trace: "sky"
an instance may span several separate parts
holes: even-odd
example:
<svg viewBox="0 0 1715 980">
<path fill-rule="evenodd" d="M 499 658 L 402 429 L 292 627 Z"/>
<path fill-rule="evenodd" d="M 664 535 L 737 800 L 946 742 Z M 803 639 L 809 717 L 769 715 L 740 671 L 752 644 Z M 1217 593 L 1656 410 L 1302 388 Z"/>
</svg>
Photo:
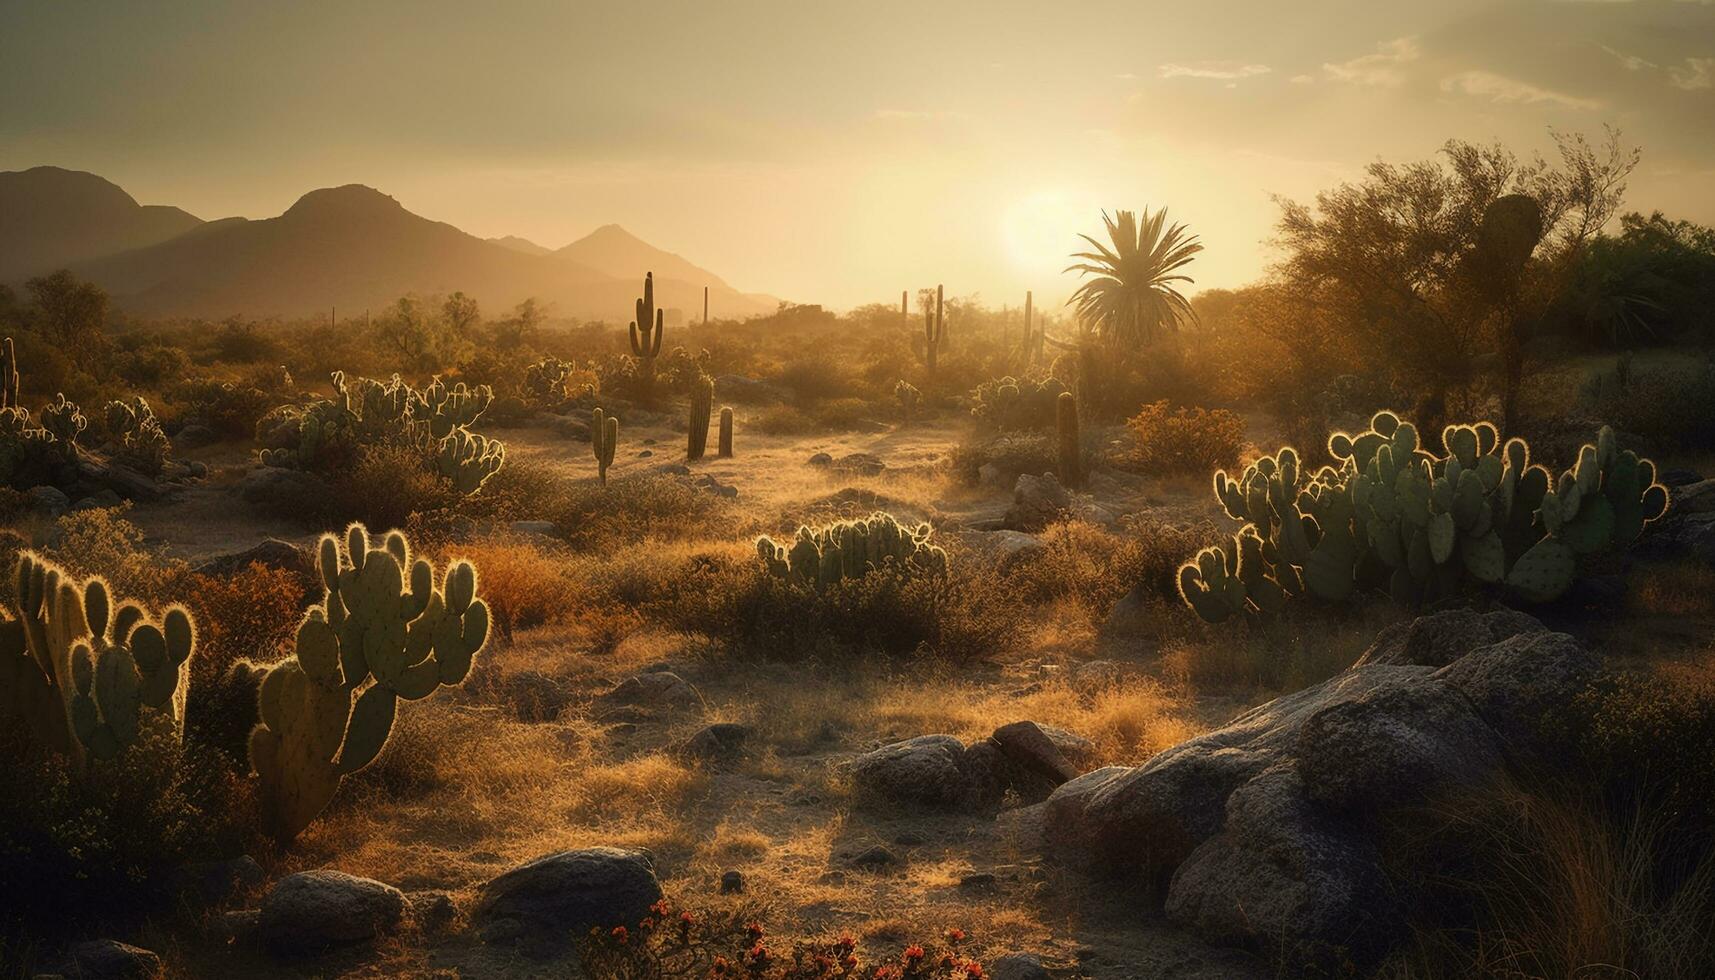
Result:
<svg viewBox="0 0 1715 980">
<path fill-rule="evenodd" d="M 1446 2 L 1062 2 L 650 3 L 430 0 L 139 3 L 132 0 L 0 0 L 0 170 L 50 164 L 101 173 L 144 203 L 178 205 L 203 218 L 275 216 L 309 189 L 358 182 L 381 189 L 415 212 L 485 237 L 516 234 L 555 248 L 610 222 L 715 271 L 736 287 L 844 309 L 936 283 L 994 306 L 1065 298 L 1076 282 L 1062 271 L 1082 232 L 1097 233 L 1102 209 L 1166 208 L 1203 238 L 1194 288 L 1238 286 L 1266 270 L 1277 195 L 1300 200 L 1359 174 L 1369 161 L 1426 159 L 1449 138 L 1502 142 L 1526 155 L 1549 149 L 1551 127 L 1599 137 L 1607 125 L 1644 150 L 1627 206 L 1715 224 L 1715 4 L 1693 0 L 1450 0 Z"/>
</svg>

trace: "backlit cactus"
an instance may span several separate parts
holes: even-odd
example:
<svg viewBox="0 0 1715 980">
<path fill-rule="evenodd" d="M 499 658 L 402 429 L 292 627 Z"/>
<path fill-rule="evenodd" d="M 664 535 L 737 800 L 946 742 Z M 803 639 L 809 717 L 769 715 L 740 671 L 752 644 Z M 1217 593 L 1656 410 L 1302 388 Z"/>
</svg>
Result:
<svg viewBox="0 0 1715 980">
<path fill-rule="evenodd" d="M 1252 463 L 1238 480 L 1221 471 L 1214 476 L 1215 495 L 1231 518 L 1247 522 L 1233 548 L 1208 549 L 1180 569 L 1180 590 L 1186 602 L 1204 618 L 1215 622 L 1240 611 L 1271 612 L 1281 596 L 1311 595 L 1330 601 L 1346 600 L 1367 587 L 1385 585 L 1398 601 L 1413 605 L 1452 594 L 1470 583 L 1503 587 L 1527 601 L 1549 601 L 1565 593 L 1576 576 L 1578 556 L 1626 546 L 1667 509 L 1667 491 L 1655 482 L 1655 465 L 1617 447 L 1613 431 L 1605 427 L 1580 453 L 1577 464 L 1553 482 L 1547 470 L 1531 464 L 1528 444 L 1516 438 L 1502 444 L 1496 427 L 1486 422 L 1445 427 L 1441 435 L 1442 455 L 1422 447 L 1416 427 L 1389 412 L 1380 412 L 1365 433 L 1331 435 L 1327 448 L 1340 465 L 1306 473 L 1290 447 Z"/>
<path fill-rule="evenodd" d="M 908 574 L 945 575 L 948 560 L 945 551 L 929 541 L 933 530 L 926 522 L 913 528 L 903 525 L 888 513 L 876 512 L 866 518 L 838 522 L 814 528 L 801 525 L 789 549 L 765 535 L 757 539 L 756 549 L 767 571 L 791 583 L 825 588 L 842 580 L 857 579 L 879 569 L 893 568 Z"/>
<path fill-rule="evenodd" d="M 592 450 L 598 465 L 598 476 L 600 484 L 605 486 L 607 482 L 607 471 L 613 462 L 617 444 L 618 424 L 617 418 L 606 415 L 600 407 L 593 411 L 590 429 L 591 433 Z"/>
<path fill-rule="evenodd" d="M 723 407 L 719 417 L 718 456 L 722 458 L 729 458 L 733 456 L 733 439 L 734 413 L 731 407 Z"/>
<path fill-rule="evenodd" d="M 55 400 L 43 408 L 41 415 L 41 426 L 67 456 L 74 454 L 77 438 L 87 427 L 87 421 L 76 404 L 67 400 L 64 394 L 60 392 Z"/>
<path fill-rule="evenodd" d="M 1076 399 L 1070 391 L 1063 391 L 1057 397 L 1056 430 L 1057 469 L 1060 482 L 1066 487 L 1082 487 L 1084 478 L 1084 471 Z"/>
<path fill-rule="evenodd" d="M 341 540 L 326 534 L 318 546 L 318 565 L 325 591 L 323 603 L 311 608 L 298 629 L 294 655 L 270 668 L 259 690 L 260 724 L 250 733 L 250 760 L 260 779 L 262 809 L 268 833 L 287 843 L 313 821 L 335 794 L 342 776 L 360 769 L 378 757 L 389 736 L 401 699 L 424 699 L 441 686 L 462 684 L 487 639 L 490 612 L 477 595 L 477 571 L 466 561 L 449 565 L 438 587 L 431 562 L 411 557 L 406 536 L 394 530 L 375 548 L 362 524 L 353 524 Z"/>
<path fill-rule="evenodd" d="M 916 416 L 921 397 L 920 389 L 902 379 L 896 383 L 893 393 L 900 406 L 902 418 L 907 422 L 912 421 Z"/>
<path fill-rule="evenodd" d="M 714 381 L 708 374 L 701 374 L 692 382 L 689 401 L 689 422 L 687 452 L 687 460 L 693 462 L 700 460 L 705 453 L 711 415 L 714 390 Z"/>
<path fill-rule="evenodd" d="M 931 377 L 936 373 L 939 355 L 946 341 L 947 336 L 944 315 L 943 286 L 938 284 L 936 288 L 936 297 L 935 308 L 932 315 L 926 310 L 924 329 L 924 361 L 928 372 Z"/>
<path fill-rule="evenodd" d="M 78 758 L 110 759 L 137 742 L 142 725 L 159 719 L 181 734 L 188 665 L 196 644 L 194 623 L 183 607 L 171 607 L 156 621 L 137 603 L 115 604 L 107 584 L 99 578 L 80 581 L 30 551 L 19 558 L 14 584 L 12 620 L 0 626 L 0 708 L 22 720 L 33 736 L 49 749 Z"/>
<path fill-rule="evenodd" d="M 1071 390 L 1055 376 L 1037 380 L 1008 376 L 987 380 L 972 391 L 972 416 L 980 422 L 1005 430 L 1037 429 L 1056 425 L 1059 394 Z"/>
<path fill-rule="evenodd" d="M 159 475 L 171 451 L 171 445 L 149 403 L 139 395 L 129 401 L 117 400 L 109 402 L 106 408 L 106 421 L 108 429 L 118 444 L 120 456 L 146 474 Z"/>
<path fill-rule="evenodd" d="M 499 471 L 504 462 L 505 446 L 499 441 L 458 428 L 440 441 L 440 448 L 436 458 L 436 471 L 451 481 L 457 491 L 467 496 L 476 493 L 487 480 Z"/>
<path fill-rule="evenodd" d="M 635 302 L 635 319 L 631 322 L 629 331 L 631 350 L 638 363 L 639 374 L 645 393 L 652 391 L 655 372 L 656 359 L 660 354 L 664 333 L 664 311 L 655 307 L 652 272 L 646 274 L 643 296 Z"/>
</svg>

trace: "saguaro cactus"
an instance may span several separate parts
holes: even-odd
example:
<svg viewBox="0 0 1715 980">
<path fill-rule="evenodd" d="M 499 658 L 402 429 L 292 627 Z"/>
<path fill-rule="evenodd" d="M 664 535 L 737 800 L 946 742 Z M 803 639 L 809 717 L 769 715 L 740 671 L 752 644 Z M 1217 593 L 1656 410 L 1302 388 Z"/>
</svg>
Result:
<svg viewBox="0 0 1715 980">
<path fill-rule="evenodd" d="M 0 409 L 18 409 L 19 381 L 14 343 L 12 337 L 6 337 L 0 347 Z"/>
<path fill-rule="evenodd" d="M 687 461 L 699 461 L 704 455 L 711 416 L 714 387 L 713 379 L 705 373 L 699 375 L 692 385 L 690 397 Z"/>
<path fill-rule="evenodd" d="M 598 475 L 601 486 L 605 486 L 607 482 L 606 474 L 613 461 L 617 442 L 618 423 L 617 418 L 606 416 L 602 408 L 596 408 L 593 413 L 591 425 L 591 433 L 592 449 L 598 465 Z"/>
<path fill-rule="evenodd" d="M 734 413 L 730 407 L 722 407 L 719 419 L 719 430 L 718 457 L 728 458 L 733 456 L 733 431 Z"/>
<path fill-rule="evenodd" d="M 942 285 L 937 285 L 935 310 L 932 317 L 926 310 L 925 315 L 925 363 L 930 376 L 936 372 L 939 352 L 945 341 L 946 335 L 944 316 L 943 289 Z"/>
<path fill-rule="evenodd" d="M 411 560 L 408 542 L 400 531 L 389 532 L 380 548 L 372 548 L 365 527 L 355 523 L 346 532 L 344 553 L 334 535 L 322 537 L 317 559 L 325 590 L 324 602 L 309 611 L 296 634 L 295 656 L 270 668 L 258 691 L 261 723 L 251 732 L 250 757 L 260 781 L 265 828 L 280 842 L 289 842 L 315 819 L 336 793 L 341 777 L 362 768 L 377 757 L 389 737 L 400 699 L 421 700 L 441 686 L 461 684 L 487 639 L 490 613 L 477 594 L 476 570 L 466 561 L 450 564 L 438 589 L 432 565 L 425 559 Z"/>
<path fill-rule="evenodd" d="M 655 372 L 655 362 L 660 353 L 664 334 L 664 312 L 655 307 L 652 272 L 646 274 L 643 296 L 635 303 L 635 318 L 630 325 L 630 342 L 633 355 L 638 359 L 643 388 L 646 393 L 652 391 Z"/>
<path fill-rule="evenodd" d="M 1063 391 L 1058 395 L 1056 416 L 1058 476 L 1062 484 L 1069 487 L 1077 487 L 1083 485 L 1083 471 L 1077 405 L 1074 395 L 1068 391 Z"/>
</svg>

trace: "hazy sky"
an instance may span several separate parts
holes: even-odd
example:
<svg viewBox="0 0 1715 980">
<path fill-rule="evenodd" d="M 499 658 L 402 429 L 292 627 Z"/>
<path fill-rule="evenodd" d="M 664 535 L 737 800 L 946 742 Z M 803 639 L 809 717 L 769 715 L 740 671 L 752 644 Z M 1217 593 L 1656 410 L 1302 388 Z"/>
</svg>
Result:
<svg viewBox="0 0 1715 980">
<path fill-rule="evenodd" d="M 1715 223 L 1715 4 L 1669 0 L 1626 2 L 1154 2 L 566 3 L 543 0 L 170 3 L 0 0 L 0 170 L 46 163 L 99 172 L 147 203 L 175 203 L 203 217 L 276 215 L 310 188 L 360 181 L 390 193 L 411 210 L 485 236 L 516 234 L 556 247 L 610 221 L 713 269 L 737 287 L 844 307 L 942 281 L 954 295 L 977 293 L 993 305 L 1069 293 L 1064 257 L 1105 208 L 1170 207 L 1208 246 L 1194 267 L 1199 287 L 1241 284 L 1264 266 L 1276 194 L 1305 198 L 1376 159 L 1424 158 L 1449 137 L 1502 141 L 1527 152 L 1546 146 L 1549 126 L 1593 133 L 1610 123 L 1646 149 L 1629 204 Z"/>
</svg>

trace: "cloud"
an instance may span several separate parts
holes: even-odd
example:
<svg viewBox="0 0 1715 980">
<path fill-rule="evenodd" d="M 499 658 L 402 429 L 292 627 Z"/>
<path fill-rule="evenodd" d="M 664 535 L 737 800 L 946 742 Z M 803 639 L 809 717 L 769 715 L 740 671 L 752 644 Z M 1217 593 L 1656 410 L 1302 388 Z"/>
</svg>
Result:
<svg viewBox="0 0 1715 980">
<path fill-rule="evenodd" d="M 1655 63 L 1640 56 L 1625 53 L 1603 44 L 1602 49 L 1617 59 L 1627 70 L 1635 72 L 1645 69 L 1654 69 L 1658 67 Z"/>
<path fill-rule="evenodd" d="M 1272 69 L 1268 65 L 1243 63 L 1231 61 L 1201 61 L 1187 64 L 1169 63 L 1158 66 L 1159 78 L 1189 78 L 1234 81 L 1270 73 Z"/>
<path fill-rule="evenodd" d="M 1669 66 L 1668 73 L 1671 84 L 1679 89 L 1690 90 L 1710 89 L 1715 86 L 1715 57 L 1709 58 L 1686 58 L 1684 66 Z"/>
<path fill-rule="evenodd" d="M 1489 100 L 1498 103 L 1536 105 L 1551 105 L 1580 110 L 1593 110 L 1601 108 L 1601 101 L 1584 99 L 1547 89 L 1487 71 L 1471 70 L 1452 75 L 1442 80 L 1440 87 L 1443 92 L 1460 93 Z"/>
<path fill-rule="evenodd" d="M 1394 87 L 1403 83 L 1405 76 L 1401 66 L 1417 60 L 1422 56 L 1416 37 L 1401 37 L 1378 45 L 1376 52 L 1339 63 L 1326 63 L 1322 66 L 1324 75 L 1334 81 L 1374 87 Z"/>
</svg>

